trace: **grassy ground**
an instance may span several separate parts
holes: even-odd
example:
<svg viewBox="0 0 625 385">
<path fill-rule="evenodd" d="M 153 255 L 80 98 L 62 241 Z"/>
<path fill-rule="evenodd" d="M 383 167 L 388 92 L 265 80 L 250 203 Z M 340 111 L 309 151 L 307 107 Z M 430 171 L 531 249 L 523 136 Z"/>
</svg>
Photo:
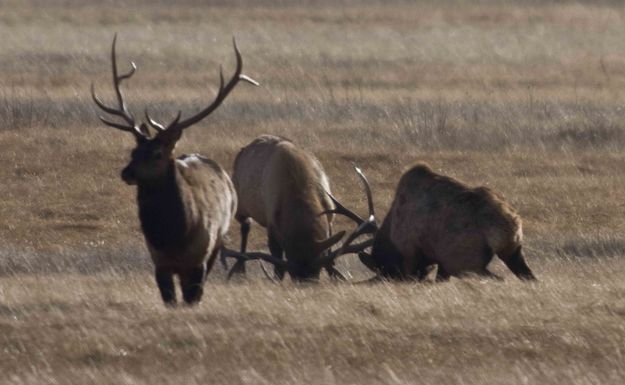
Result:
<svg viewBox="0 0 625 385">
<path fill-rule="evenodd" d="M 239 2 L 208 6 L 199 1 L 163 2 L 0 1 L 0 143 L 0 240 L 0 370 L 10 383 L 419 383 L 621 383 L 625 340 L 625 261 L 625 109 L 625 8 L 615 3 L 466 1 L 404 3 L 352 2 Z M 165 120 L 181 109 L 189 115 L 213 97 L 220 63 L 228 74 L 233 68 L 232 34 L 243 52 L 245 72 L 262 83 L 261 89 L 240 85 L 216 114 L 186 132 L 178 150 L 208 155 L 230 169 L 237 150 L 261 132 L 285 135 L 316 154 L 326 168 L 337 196 L 362 212 L 366 206 L 350 164 L 358 163 L 370 177 L 379 213 L 385 213 L 402 170 L 416 160 L 429 162 L 436 170 L 501 192 L 523 215 L 529 262 L 541 283 L 521 285 L 497 262 L 492 268 L 506 277 L 504 282 L 463 279 L 441 284 L 336 285 L 326 282 L 312 287 L 274 286 L 264 283 L 255 267 L 250 282 L 226 285 L 219 266 L 210 277 L 206 298 L 198 308 L 170 311 L 160 305 L 137 221 L 133 191 L 118 179 L 134 140 L 99 123 L 88 92 L 91 81 L 108 101 L 111 97 L 109 50 L 113 32 L 118 32 L 119 64 L 134 60 L 140 68 L 127 87 L 127 97 L 138 118 L 145 106 Z M 358 279 L 369 275 L 351 256 L 340 263 Z M 264 247 L 263 230 L 253 229 L 252 248 Z M 230 245 L 238 244 L 237 225 L 232 226 Z"/>
<path fill-rule="evenodd" d="M 306 383 L 310 384 L 413 383 L 564 383 L 577 384 L 621 382 L 625 372 L 622 366 L 625 342 L 623 260 L 593 261 L 550 260 L 541 263 L 541 283 L 531 286 L 512 279 L 502 282 L 463 279 L 444 284 L 384 284 L 373 286 L 355 286 L 326 284 L 307 287 L 275 286 L 256 280 L 244 284 L 224 285 L 221 278 L 208 283 L 208 294 L 199 308 L 172 311 L 164 308 L 156 297 L 151 277 L 144 274 L 100 274 L 95 277 L 72 275 L 6 277 L 2 283 L 5 302 L 0 309 L 3 346 L 2 374 L 12 383 L 42 383 L 54 379 L 62 383 L 137 383 L 141 384 L 216 383 Z"/>
</svg>

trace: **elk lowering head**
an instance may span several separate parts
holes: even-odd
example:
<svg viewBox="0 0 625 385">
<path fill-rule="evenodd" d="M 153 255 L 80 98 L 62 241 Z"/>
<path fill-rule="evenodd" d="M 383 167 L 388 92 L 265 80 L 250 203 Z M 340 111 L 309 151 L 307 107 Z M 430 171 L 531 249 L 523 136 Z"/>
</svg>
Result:
<svg viewBox="0 0 625 385">
<path fill-rule="evenodd" d="M 256 252 L 244 254 L 227 250 L 230 255 L 245 260 L 259 259 L 272 263 L 280 270 L 288 271 L 291 276 L 296 279 L 317 279 L 321 269 L 325 268 L 329 274 L 345 280 L 344 276 L 334 267 L 334 262 L 339 256 L 352 253 L 364 253 L 364 250 L 373 244 L 372 238 L 356 244 L 352 243 L 362 235 L 373 234 L 377 231 L 377 226 L 371 190 L 366 177 L 359 168 L 354 167 L 363 184 L 368 202 L 369 214 L 366 220 L 343 205 L 326 188 L 324 192 L 325 196 L 329 197 L 334 206 L 314 216 L 319 217 L 325 217 L 330 215 L 339 214 L 346 216 L 355 222 L 357 227 L 346 239 L 340 248 L 330 252 L 332 247 L 342 239 L 346 232 L 342 231 L 320 242 L 312 242 L 310 237 L 292 237 L 282 242 L 287 255 L 286 261 L 269 254 Z M 294 215 L 295 221 L 301 220 L 301 216 Z M 300 258 L 288 257 L 294 255 Z M 293 226 L 283 226 L 291 228 Z"/>
<path fill-rule="evenodd" d="M 115 48 L 116 36 L 113 41 L 111 55 L 114 88 L 117 99 L 117 106 L 113 107 L 104 104 L 95 94 L 93 83 L 91 88 L 94 101 L 103 111 L 118 119 L 99 118 L 107 125 L 134 135 L 136 142 L 129 163 L 122 172 L 122 178 L 126 183 L 138 185 L 137 199 L 142 230 L 155 267 L 156 280 L 163 300 L 169 304 L 175 303 L 176 299 L 173 275 L 179 275 L 184 300 L 189 303 L 200 301 L 203 291 L 203 283 L 215 260 L 236 209 L 236 193 L 228 175 L 216 162 L 198 155 L 184 155 L 174 159 L 173 151 L 184 129 L 200 121 L 216 109 L 241 80 L 257 85 L 255 81 L 242 74 L 242 58 L 234 42 L 237 64 L 235 74 L 226 84 L 221 73 L 219 90 L 214 101 L 198 113 L 183 120 L 180 111 L 170 124 L 161 124 L 150 117 L 146 108 L 145 115 L 146 121 L 138 123 L 129 111 L 120 87 L 123 82 L 135 73 L 136 67 L 132 62 L 130 71 L 122 74 L 118 72 Z"/>
<path fill-rule="evenodd" d="M 136 146 L 131 155 L 131 161 L 123 170 L 121 176 L 124 181 L 129 184 L 147 183 L 148 184 L 156 182 L 166 173 L 173 160 L 173 151 L 184 129 L 200 121 L 216 110 L 241 79 L 242 80 L 258 86 L 258 83 L 242 73 L 242 57 L 233 38 L 233 42 L 237 63 L 235 72 L 231 79 L 225 84 L 223 72 L 220 68 L 220 84 L 218 93 L 213 102 L 196 114 L 181 121 L 180 111 L 170 123 L 165 125 L 151 118 L 146 107 L 145 112 L 146 122 L 137 123 L 135 119 L 129 110 L 120 87 L 123 81 L 133 76 L 137 68 L 134 62 L 131 62 L 131 68 L 127 73 L 119 74 L 116 57 L 116 41 L 117 35 L 115 35 L 112 45 L 111 55 L 113 83 L 117 101 L 117 107 L 109 107 L 99 99 L 95 93 L 94 85 L 91 86 L 92 97 L 97 106 L 107 113 L 118 118 L 119 122 L 100 116 L 100 120 L 107 125 L 133 134 L 136 139 Z M 155 135 L 151 136 L 148 125 L 155 131 Z"/>
<path fill-rule="evenodd" d="M 471 273 L 486 276 L 493 276 L 486 268 L 494 255 L 498 256 L 518 278 L 531 280 L 535 278 L 525 261 L 521 248 L 522 231 L 520 217 L 502 198 L 490 190 L 482 187 L 472 188 L 459 181 L 436 173 L 424 164 L 417 164 L 403 174 L 397 187 L 391 208 L 375 236 L 371 253 L 366 253 L 363 248 L 352 245 L 348 251 L 357 252 L 362 262 L 373 271 L 387 278 L 408 279 L 422 279 L 427 275 L 430 265 L 437 264 L 438 279 L 445 279 L 452 275 Z"/>
<path fill-rule="evenodd" d="M 268 244 L 271 255 L 265 254 L 265 260 L 274 263 L 276 275 L 282 280 L 286 271 L 295 280 L 316 279 L 324 267 L 331 276 L 342 277 L 332 264 L 333 260 L 327 259 L 328 253 L 332 246 L 339 242 L 344 233 L 332 234 L 332 223 L 334 204 L 326 193 L 329 189 L 329 179 L 325 173 L 321 164 L 313 155 L 286 139 L 270 135 L 262 135 L 243 148 L 236 157 L 233 174 L 233 181 L 237 190 L 239 204 L 236 218 L 241 224 L 241 254 L 245 254 L 247 237 L 252 219 L 267 229 Z M 240 259 L 231 272 L 243 267 L 245 259 Z"/>
</svg>

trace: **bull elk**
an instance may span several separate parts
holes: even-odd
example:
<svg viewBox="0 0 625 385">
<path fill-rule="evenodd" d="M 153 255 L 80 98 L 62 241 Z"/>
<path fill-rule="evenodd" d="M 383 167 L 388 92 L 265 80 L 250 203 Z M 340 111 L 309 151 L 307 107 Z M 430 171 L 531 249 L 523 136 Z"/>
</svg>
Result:
<svg viewBox="0 0 625 385">
<path fill-rule="evenodd" d="M 443 280 L 468 273 L 474 273 L 485 276 L 495 276 L 486 268 L 496 254 L 516 276 L 523 280 L 536 280 L 526 262 L 522 250 L 522 228 L 521 219 L 512 207 L 493 191 L 484 187 L 472 188 L 457 180 L 434 172 L 427 165 L 417 163 L 401 176 L 390 210 L 379 228 L 376 224 L 370 188 L 365 176 L 357 169 L 365 185 L 370 211 L 368 220 L 363 220 L 347 208 L 337 205 L 335 212 L 345 215 L 354 220 L 358 226 L 336 253 L 357 252 L 361 261 L 370 269 L 383 277 L 395 279 L 423 279 L 427 273 L 427 266 L 438 264 L 437 279 Z M 360 245 L 350 244 L 358 237 L 367 233 L 374 234 L 371 253 L 364 252 L 372 241 L 364 242 Z"/>
<path fill-rule="evenodd" d="M 220 73 L 221 82 L 217 95 L 212 103 L 193 116 L 181 120 L 181 112 L 167 125 L 161 124 L 150 117 L 146 109 L 145 114 L 147 122 L 156 134 L 152 136 L 145 122 L 138 123 L 129 111 L 120 88 L 122 82 L 135 74 L 136 66 L 131 61 L 131 69 L 123 75 L 118 72 L 115 49 L 117 35 L 112 44 L 111 56 L 114 88 L 118 105 L 114 107 L 107 106 L 96 96 L 93 83 L 91 87 L 93 100 L 98 107 L 120 121 L 113 121 L 101 116 L 100 120 L 107 125 L 132 134 L 136 140 L 129 164 L 122 170 L 121 177 L 128 185 L 137 185 L 137 198 L 140 223 L 155 269 L 155 278 L 163 301 L 170 306 L 176 303 L 176 293 L 173 276 L 178 274 L 184 301 L 190 304 L 198 302 L 202 297 L 205 278 L 212 267 L 237 206 L 236 192 L 228 174 L 215 162 L 199 155 L 184 155 L 174 158 L 174 149 L 184 129 L 204 119 L 220 105 L 241 79 L 256 85 L 255 81 L 242 74 L 242 57 L 233 40 L 237 64 L 233 77 L 224 86 L 224 76 Z"/>
<path fill-rule="evenodd" d="M 328 260 L 327 255 L 332 246 L 340 241 L 345 232 L 332 234 L 332 213 L 325 213 L 334 209 L 332 201 L 326 193 L 329 189 L 329 180 L 320 163 L 313 155 L 297 146 L 289 140 L 271 135 L 262 135 L 254 140 L 239 152 L 234 162 L 233 181 L 237 192 L 239 205 L 235 217 L 241 226 L 241 253 L 231 252 L 223 256 L 240 256 L 229 274 L 245 271 L 245 260 L 250 259 L 261 259 L 274 264 L 274 273 L 281 280 L 287 271 L 293 280 L 317 279 L 323 267 L 333 277 L 344 278 L 333 265 L 334 258 Z M 247 240 L 251 222 L 250 218 L 267 229 L 269 254 L 246 252 Z"/>
</svg>

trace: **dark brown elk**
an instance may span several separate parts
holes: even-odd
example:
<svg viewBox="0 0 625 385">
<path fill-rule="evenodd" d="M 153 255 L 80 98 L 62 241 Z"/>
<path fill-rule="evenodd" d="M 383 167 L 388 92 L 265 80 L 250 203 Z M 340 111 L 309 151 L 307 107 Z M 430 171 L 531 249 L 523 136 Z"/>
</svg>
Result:
<svg viewBox="0 0 625 385">
<path fill-rule="evenodd" d="M 369 268 L 383 277 L 395 279 L 424 279 L 430 265 L 438 264 L 438 280 L 470 273 L 487 276 L 494 275 L 486 268 L 496 254 L 516 276 L 523 280 L 534 280 L 535 276 L 526 263 L 522 250 L 522 227 L 520 218 L 513 208 L 492 190 L 482 187 L 472 188 L 454 179 L 434 172 L 427 165 L 418 163 L 403 174 L 398 184 L 390 210 L 379 229 L 375 222 L 370 189 L 364 177 L 371 215 L 367 221 L 353 219 L 356 214 L 342 206 L 336 211 L 355 220 L 359 227 L 345 240 L 343 248 L 335 253 L 358 252 L 361 261 Z M 363 250 L 372 243 L 368 242 L 357 245 L 349 244 L 359 236 L 368 233 L 375 234 L 370 254 Z"/>
<path fill-rule="evenodd" d="M 155 277 L 163 302 L 172 305 L 177 301 L 173 276 L 179 275 L 184 302 L 195 303 L 201 300 L 205 278 L 212 267 L 236 209 L 237 201 L 234 187 L 228 175 L 216 162 L 198 155 L 183 155 L 175 159 L 174 149 L 184 129 L 204 119 L 219 106 L 240 80 L 258 84 L 242 74 L 242 58 L 235 44 L 237 67 L 234 75 L 225 86 L 223 75 L 217 96 L 212 103 L 195 115 L 183 120 L 180 112 L 171 123 L 164 125 L 150 118 L 146 109 L 146 121 L 156 133 L 151 135 L 147 125 L 135 121 L 124 100 L 120 84 L 134 74 L 136 67 L 133 62 L 130 71 L 124 74 L 118 74 L 115 49 L 116 39 L 115 35 L 111 55 L 114 87 L 118 105 L 114 107 L 107 106 L 96 96 L 92 85 L 92 97 L 97 106 L 107 113 L 118 118 L 118 122 L 99 117 L 108 126 L 132 133 L 136 140 L 136 146 L 131 154 L 131 160 L 121 173 L 122 178 L 128 185 L 137 185 L 137 199 L 141 226 L 155 269 Z"/>
<path fill-rule="evenodd" d="M 261 135 L 240 151 L 235 160 L 233 178 L 239 201 L 236 218 L 241 225 L 241 254 L 246 254 L 247 240 L 250 229 L 250 218 L 267 229 L 268 245 L 271 255 L 259 253 L 247 253 L 274 264 L 274 273 L 281 280 L 287 271 L 293 280 L 317 279 L 321 269 L 325 268 L 331 276 L 343 277 L 333 265 L 333 261 L 325 258 L 332 246 L 341 240 L 344 232 L 332 235 L 332 223 L 333 214 L 323 214 L 335 207 L 326 192 L 330 189 L 328 179 L 320 163 L 313 155 L 297 146 L 287 139 L 270 135 Z M 239 259 L 230 273 L 244 272 L 245 259 Z"/>
</svg>

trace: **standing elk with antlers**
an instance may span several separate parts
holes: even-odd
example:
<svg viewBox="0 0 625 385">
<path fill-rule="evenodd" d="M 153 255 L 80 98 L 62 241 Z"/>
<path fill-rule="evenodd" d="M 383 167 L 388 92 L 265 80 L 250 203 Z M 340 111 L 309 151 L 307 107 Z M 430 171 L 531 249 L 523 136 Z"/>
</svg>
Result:
<svg viewBox="0 0 625 385">
<path fill-rule="evenodd" d="M 283 279 L 285 271 L 295 280 L 317 279 L 322 268 L 326 269 L 331 276 L 345 279 L 333 265 L 333 259 L 328 259 L 327 255 L 332 246 L 341 240 L 345 232 L 332 235 L 332 223 L 333 213 L 327 213 L 335 208 L 326 192 L 329 188 L 329 181 L 319 161 L 311 154 L 298 147 L 287 139 L 270 135 L 261 135 L 240 151 L 235 160 L 233 175 L 233 180 L 237 193 L 239 203 L 235 219 L 241 224 L 241 253 L 230 252 L 230 256 L 240 256 L 229 274 L 245 272 L 244 264 L 247 259 L 260 259 L 273 263 L 276 277 Z M 260 253 L 246 253 L 247 240 L 251 222 L 250 218 L 267 229 L 268 245 L 271 255 Z"/>
<path fill-rule="evenodd" d="M 383 277 L 395 279 L 423 279 L 427 273 L 427 266 L 438 264 L 438 280 L 469 273 L 487 276 L 495 276 L 486 268 L 496 254 L 516 276 L 523 280 L 536 280 L 525 260 L 521 247 L 522 235 L 521 219 L 511 206 L 491 190 L 483 187 L 472 188 L 452 178 L 437 174 L 424 164 L 416 164 L 403 174 L 398 185 L 391 208 L 379 229 L 375 221 L 370 188 L 364 175 L 356 169 L 365 185 L 370 211 L 369 219 L 363 220 L 350 210 L 338 205 L 336 212 L 347 216 L 355 221 L 358 227 L 346 240 L 342 248 L 336 251 L 337 256 L 349 252 L 358 252 L 361 261 L 369 268 Z M 371 239 L 356 246 L 350 243 L 363 234 L 375 234 L 370 255 L 363 250 L 371 245 Z"/>
<path fill-rule="evenodd" d="M 130 163 L 122 170 L 121 177 L 128 185 L 137 185 L 137 197 L 141 227 L 155 267 L 155 277 L 163 302 L 172 305 L 176 303 L 176 296 L 173 275 L 179 275 L 184 301 L 191 304 L 201 300 L 205 278 L 212 267 L 237 206 L 236 192 L 228 175 L 216 162 L 198 155 L 183 155 L 177 158 L 173 156 L 174 149 L 184 129 L 204 119 L 220 105 L 241 79 L 258 86 L 255 81 L 242 74 L 242 58 L 234 42 L 237 64 L 235 73 L 226 85 L 220 72 L 220 88 L 214 101 L 197 114 L 181 121 L 180 111 L 170 124 L 164 125 L 155 121 L 145 112 L 147 122 L 157 133 L 152 138 L 145 122 L 138 124 L 130 113 L 120 88 L 121 83 L 133 75 L 136 69 L 135 63 L 127 74 L 118 74 L 115 49 L 117 36 L 113 39 L 111 56 L 114 88 L 118 103 L 117 107 L 108 107 L 95 94 L 93 83 L 91 89 L 94 102 L 105 112 L 121 119 L 120 123 L 100 117 L 101 121 L 107 125 L 133 134 L 136 140 L 136 146 L 132 152 Z"/>
</svg>

